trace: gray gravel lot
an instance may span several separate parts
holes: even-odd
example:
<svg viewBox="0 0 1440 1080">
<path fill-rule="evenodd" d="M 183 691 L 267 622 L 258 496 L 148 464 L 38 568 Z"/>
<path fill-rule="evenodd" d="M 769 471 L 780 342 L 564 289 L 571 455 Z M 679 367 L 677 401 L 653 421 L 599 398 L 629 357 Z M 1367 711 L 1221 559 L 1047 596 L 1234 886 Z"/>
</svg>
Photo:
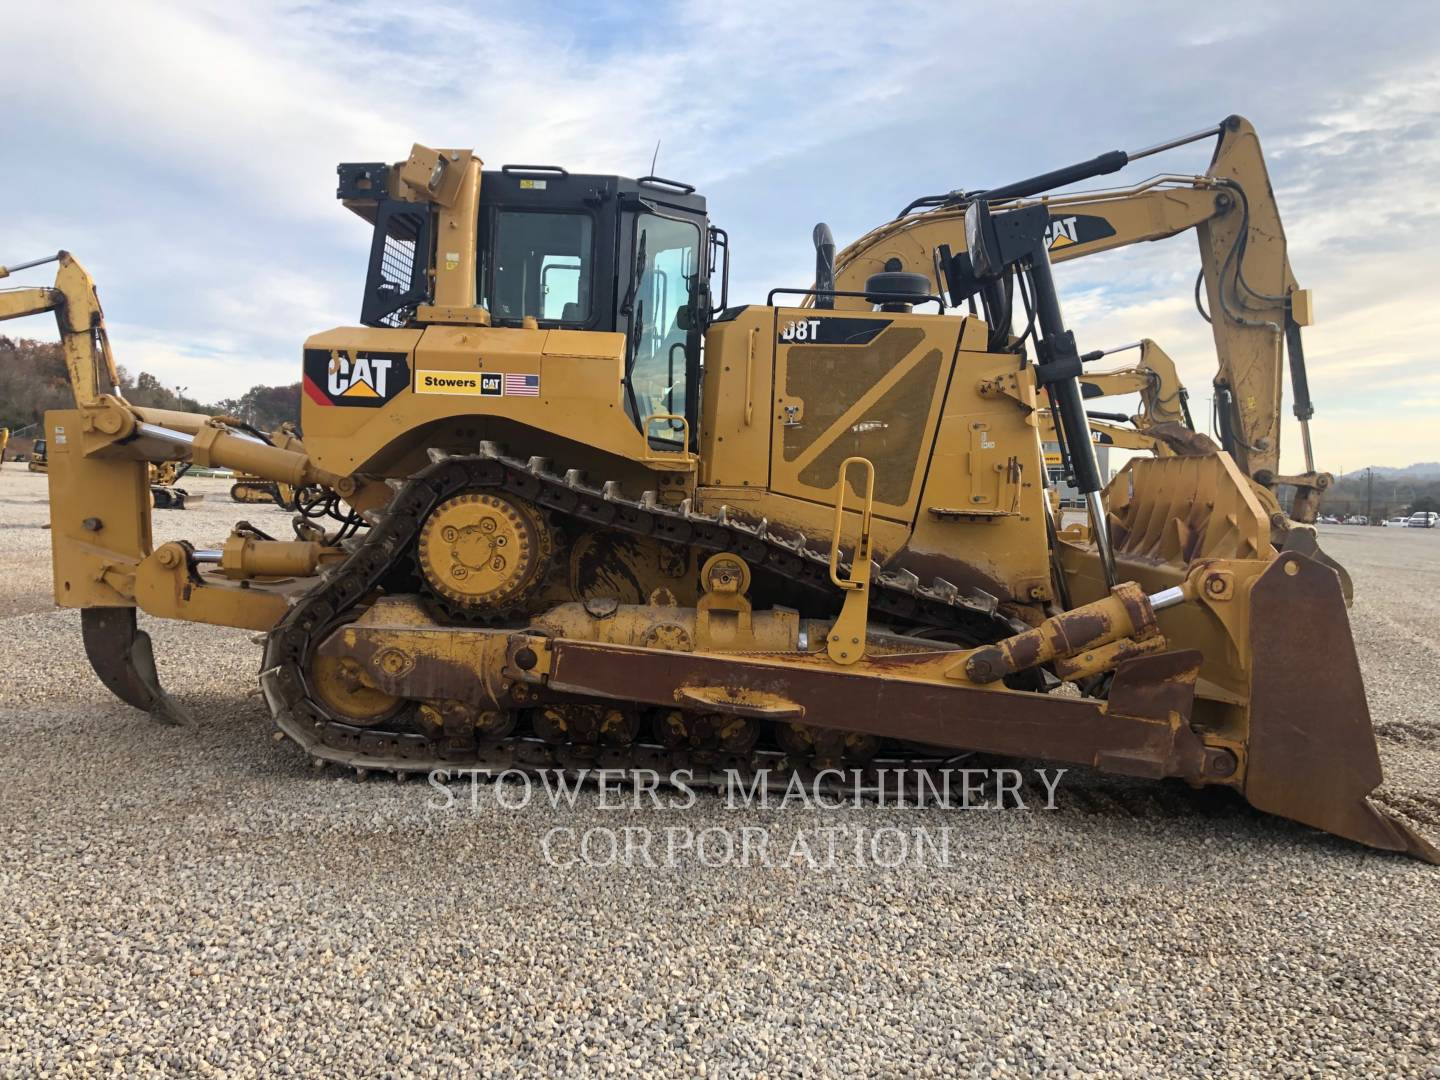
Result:
<svg viewBox="0 0 1440 1080">
<path fill-rule="evenodd" d="M 523 787 L 487 788 L 447 810 L 432 787 L 315 773 L 293 748 L 276 744 L 254 686 L 259 650 L 242 631 L 148 621 L 165 682 L 200 721 L 194 730 L 161 729 L 111 697 L 87 668 L 75 614 L 51 608 L 44 480 L 8 463 L 0 474 L 0 621 L 6 645 L 0 735 L 0 1075 L 130 1073 L 379 1075 L 454 1070 L 735 1075 L 1367 1075 L 1440 1077 L 1440 869 L 1370 851 L 1212 797 L 1076 774 L 1064 778 L 1055 812 L 733 810 L 706 794 L 691 809 L 615 811 L 586 790 L 571 811 L 536 799 L 520 810 L 498 808 L 497 795 L 519 802 Z M 1440 532 L 1327 527 L 1323 542 L 1356 578 L 1354 621 L 1391 794 L 1419 805 L 1440 795 L 1440 725 L 1433 706 L 1440 665 Z M 950 866 L 810 870 L 805 865 L 575 869 L 546 866 L 540 841 L 550 828 L 768 826 L 782 839 L 818 826 L 949 829 Z M 284 527 L 280 511 L 230 504 L 223 481 L 195 481 L 210 498 L 195 511 L 156 513 L 156 538 L 219 542 L 236 516 Z"/>
</svg>

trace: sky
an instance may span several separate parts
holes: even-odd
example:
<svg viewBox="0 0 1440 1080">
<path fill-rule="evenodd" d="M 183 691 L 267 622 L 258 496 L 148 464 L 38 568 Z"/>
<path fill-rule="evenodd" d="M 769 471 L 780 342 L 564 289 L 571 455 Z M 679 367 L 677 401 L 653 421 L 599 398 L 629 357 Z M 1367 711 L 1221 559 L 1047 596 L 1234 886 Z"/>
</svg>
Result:
<svg viewBox="0 0 1440 1080">
<path fill-rule="evenodd" d="M 10 6 L 0 47 L 6 104 L 0 110 L 0 264 L 68 249 L 96 276 L 119 363 L 210 400 L 298 378 L 301 342 L 313 332 L 356 322 L 369 239 L 366 225 L 334 200 L 337 162 L 402 159 L 412 143 L 472 147 L 488 164 L 550 162 L 578 171 L 643 175 L 659 142 L 658 173 L 697 184 L 733 242 L 732 303 L 811 280 L 813 223 L 828 220 L 842 246 L 924 193 L 995 185 L 1115 149 L 1135 149 L 1242 114 L 1255 124 L 1265 148 L 1298 282 L 1316 294 L 1316 324 L 1306 331 L 1318 468 L 1336 472 L 1440 458 L 1440 8 L 1433 0 L 1168 3 L 1015 2 L 996 5 L 850 2 L 604 3 L 286 2 L 53 2 Z M 1215 364 L 1212 341 L 1190 298 L 1197 257 L 1193 239 L 1179 238 L 1071 262 L 1056 269 L 1068 320 L 1083 351 L 1151 336 L 1167 349 L 1203 413 Z M 1205 169 L 1209 143 L 1140 162 L 1107 183 Z M 54 338 L 53 324 L 37 318 L 3 327 L 5 334 Z M 1300 468 L 1294 420 L 1283 431 L 1283 468 Z M 38 270 L 13 283 L 41 284 Z"/>
</svg>

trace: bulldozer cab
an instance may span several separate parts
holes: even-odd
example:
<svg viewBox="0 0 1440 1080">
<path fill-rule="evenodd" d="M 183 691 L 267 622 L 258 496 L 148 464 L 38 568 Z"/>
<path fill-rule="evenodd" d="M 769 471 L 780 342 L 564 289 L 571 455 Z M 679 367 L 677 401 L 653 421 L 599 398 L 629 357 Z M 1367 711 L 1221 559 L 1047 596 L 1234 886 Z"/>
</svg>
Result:
<svg viewBox="0 0 1440 1080">
<path fill-rule="evenodd" d="M 634 180 L 619 176 L 575 174 L 556 166 L 510 165 L 482 172 L 474 249 L 476 302 L 489 313 L 489 326 L 625 334 L 624 411 L 657 448 L 680 447 L 684 432 L 696 430 L 702 335 L 711 313 L 710 272 L 726 254 L 722 232 L 709 226 L 704 198 L 690 185 L 651 176 Z M 453 257 L 438 246 L 440 212 L 436 207 L 397 197 L 386 186 L 384 165 L 341 165 L 339 197 L 375 225 L 360 321 L 373 328 L 410 326 L 432 294 L 432 269 Z"/>
</svg>

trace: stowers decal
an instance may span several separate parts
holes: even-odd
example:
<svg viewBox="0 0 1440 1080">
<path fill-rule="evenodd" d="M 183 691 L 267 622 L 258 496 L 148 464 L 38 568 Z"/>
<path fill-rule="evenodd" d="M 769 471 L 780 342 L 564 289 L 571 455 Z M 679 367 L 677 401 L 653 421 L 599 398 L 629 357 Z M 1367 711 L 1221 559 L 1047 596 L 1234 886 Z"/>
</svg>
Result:
<svg viewBox="0 0 1440 1080">
<path fill-rule="evenodd" d="M 303 385 L 306 395 L 318 405 L 375 408 L 383 405 L 409 386 L 410 375 L 406 353 L 361 350 L 352 354 L 339 350 L 306 349 L 304 353 Z"/>
<path fill-rule="evenodd" d="M 499 372 L 472 372 L 417 369 L 415 391 L 422 394 L 435 394 L 497 396 L 504 396 L 504 374 Z"/>
<path fill-rule="evenodd" d="M 1090 243 L 1115 235 L 1116 230 L 1106 218 L 1095 215 L 1068 215 L 1058 214 L 1051 216 L 1045 235 L 1047 249 L 1054 251 L 1076 244 Z"/>
</svg>

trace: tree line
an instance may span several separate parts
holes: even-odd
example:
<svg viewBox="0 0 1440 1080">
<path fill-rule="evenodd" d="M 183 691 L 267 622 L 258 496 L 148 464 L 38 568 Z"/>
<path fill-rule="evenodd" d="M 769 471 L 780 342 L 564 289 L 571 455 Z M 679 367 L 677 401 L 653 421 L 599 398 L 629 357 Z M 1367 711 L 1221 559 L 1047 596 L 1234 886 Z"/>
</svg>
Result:
<svg viewBox="0 0 1440 1080">
<path fill-rule="evenodd" d="M 0 426 L 16 431 L 41 422 L 47 410 L 73 407 L 74 401 L 60 343 L 0 337 Z M 256 385 L 240 396 L 207 403 L 165 385 L 154 375 L 142 370 L 133 376 L 123 367 L 118 367 L 121 394 L 132 404 L 143 407 L 233 416 L 263 431 L 272 431 L 285 421 L 299 425 L 300 382 L 285 386 Z"/>
<path fill-rule="evenodd" d="M 1345 517 L 1364 515 L 1377 522 L 1395 516 L 1429 511 L 1440 512 L 1440 477 L 1425 475 L 1368 476 L 1363 472 L 1339 477 L 1321 499 L 1321 513 Z"/>
</svg>

